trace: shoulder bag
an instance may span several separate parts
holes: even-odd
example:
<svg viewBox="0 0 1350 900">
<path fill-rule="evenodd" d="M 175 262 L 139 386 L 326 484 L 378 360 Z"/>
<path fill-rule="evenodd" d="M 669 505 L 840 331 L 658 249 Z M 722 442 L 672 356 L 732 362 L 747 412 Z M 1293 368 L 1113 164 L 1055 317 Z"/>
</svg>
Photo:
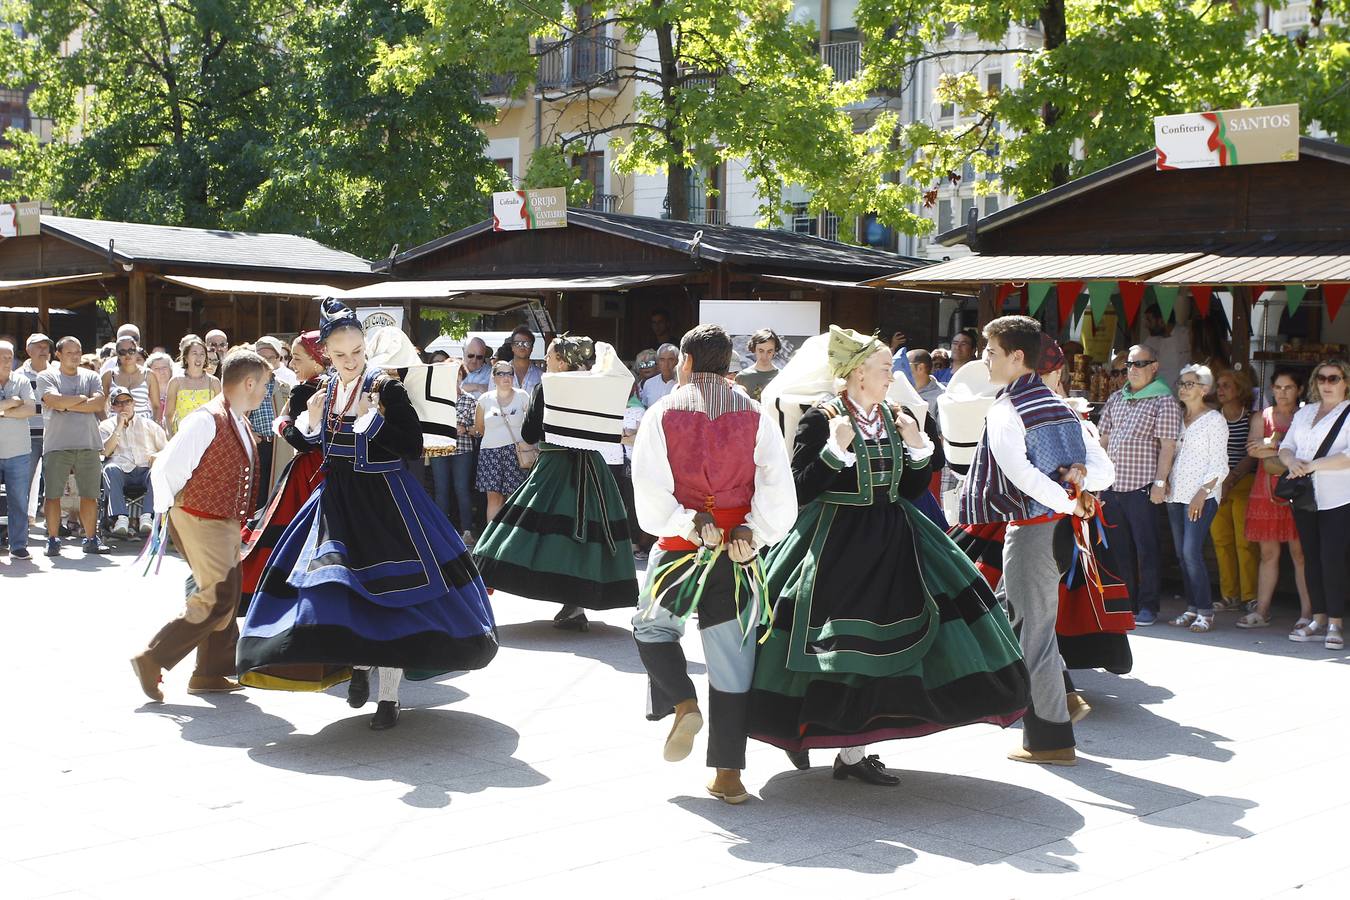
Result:
<svg viewBox="0 0 1350 900">
<path fill-rule="evenodd" d="M 524 449 L 521 448 L 519 438 L 512 427 L 506 410 L 502 410 L 502 417 L 513 442 L 519 466 L 522 470 L 528 471 L 532 469 L 539 459 L 540 451 L 537 446 L 530 446 Z"/>
<path fill-rule="evenodd" d="M 1318 508 L 1315 496 L 1314 485 L 1311 475 L 1295 478 L 1286 473 L 1279 476 L 1273 487 L 1272 493 L 1274 497 L 1288 501 L 1295 511 L 1316 512 Z M 1349 405 L 1338 418 L 1312 459 L 1316 460 L 1326 455 L 1350 413 Z"/>
</svg>

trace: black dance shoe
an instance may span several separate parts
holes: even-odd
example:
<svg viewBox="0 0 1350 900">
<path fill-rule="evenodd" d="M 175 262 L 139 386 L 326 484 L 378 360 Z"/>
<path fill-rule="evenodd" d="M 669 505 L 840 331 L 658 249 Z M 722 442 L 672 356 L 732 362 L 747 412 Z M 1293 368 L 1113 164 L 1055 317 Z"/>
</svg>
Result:
<svg viewBox="0 0 1350 900">
<path fill-rule="evenodd" d="M 811 766 L 809 758 L 809 751 L 805 749 L 799 750 L 789 750 L 785 751 L 788 758 L 797 770 L 808 770 Z"/>
<path fill-rule="evenodd" d="M 373 730 L 386 730 L 394 727 L 397 723 L 400 712 L 400 707 L 398 701 L 379 701 L 376 713 L 372 716 L 369 727 Z"/>
<path fill-rule="evenodd" d="M 880 763 L 878 755 L 869 755 L 859 762 L 852 764 L 844 764 L 837 755 L 834 761 L 832 775 L 835 780 L 845 780 L 850 776 L 855 777 L 869 784 L 880 786 L 897 786 L 900 782 L 900 777 L 889 772 Z"/>
<path fill-rule="evenodd" d="M 553 627 L 562 630 L 569 630 L 583 632 L 589 632 L 589 622 L 584 611 L 580 607 L 572 606 L 565 606 L 553 620 Z"/>
<path fill-rule="evenodd" d="M 360 669 L 353 669 L 348 686 L 347 702 L 350 707 L 359 709 L 367 703 L 370 695 L 369 671 Z"/>
</svg>

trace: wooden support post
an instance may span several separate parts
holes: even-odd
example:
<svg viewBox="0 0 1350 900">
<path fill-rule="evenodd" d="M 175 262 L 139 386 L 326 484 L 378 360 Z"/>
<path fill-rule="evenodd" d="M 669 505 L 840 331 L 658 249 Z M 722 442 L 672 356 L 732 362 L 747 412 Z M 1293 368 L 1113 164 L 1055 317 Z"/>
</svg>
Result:
<svg viewBox="0 0 1350 900">
<path fill-rule="evenodd" d="M 986 284 L 981 286 L 978 298 L 978 326 L 982 330 L 984 326 L 1001 315 L 1001 311 L 998 307 L 998 284 Z"/>
<path fill-rule="evenodd" d="M 49 305 L 45 287 L 37 287 L 39 331 L 45 334 L 50 334 L 51 330 L 50 325 L 50 318 Z"/>
<path fill-rule="evenodd" d="M 139 269 L 135 269 L 128 275 L 128 306 L 126 312 L 126 322 L 136 325 L 139 329 L 148 332 L 149 324 L 147 313 L 146 278 L 145 272 Z"/>
<path fill-rule="evenodd" d="M 1251 305 L 1253 298 L 1253 289 L 1249 287 L 1234 287 L 1233 292 L 1233 313 L 1231 325 L 1232 332 L 1231 343 L 1231 363 L 1235 369 L 1250 369 L 1251 325 Z"/>
</svg>

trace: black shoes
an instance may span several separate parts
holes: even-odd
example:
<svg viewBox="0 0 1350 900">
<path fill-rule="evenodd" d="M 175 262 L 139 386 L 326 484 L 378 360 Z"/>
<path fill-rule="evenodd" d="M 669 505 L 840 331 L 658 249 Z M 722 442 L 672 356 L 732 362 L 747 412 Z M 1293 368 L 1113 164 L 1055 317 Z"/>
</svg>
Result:
<svg viewBox="0 0 1350 900">
<path fill-rule="evenodd" d="M 54 537 L 48 537 L 46 544 L 45 555 L 48 557 L 59 557 L 61 545 L 59 539 Z"/>
<path fill-rule="evenodd" d="M 794 751 L 792 750 L 785 751 L 788 758 L 792 763 L 796 769 L 805 771 L 810 768 L 809 754 L 808 750 L 803 749 Z"/>
<path fill-rule="evenodd" d="M 845 780 L 850 776 L 855 777 L 869 784 L 880 786 L 897 786 L 900 782 L 900 777 L 889 772 L 880 763 L 878 755 L 869 755 L 859 762 L 845 765 L 837 755 L 834 762 L 832 774 L 835 780 Z"/>
<path fill-rule="evenodd" d="M 589 623 L 584 611 L 579 607 L 565 604 L 553 620 L 553 627 L 562 630 L 569 630 L 583 632 L 589 632 Z"/>
<path fill-rule="evenodd" d="M 361 669 L 353 669 L 348 686 L 347 702 L 350 707 L 359 709 L 367 703 L 370 695 L 369 671 Z"/>
<path fill-rule="evenodd" d="M 84 539 L 81 544 L 82 550 L 85 555 L 99 555 L 106 554 L 111 552 L 111 547 L 104 544 L 96 537 Z"/>
<path fill-rule="evenodd" d="M 368 726 L 373 730 L 386 730 L 394 727 L 397 723 L 400 711 L 400 707 L 398 701 L 378 701 L 377 709 Z"/>
</svg>

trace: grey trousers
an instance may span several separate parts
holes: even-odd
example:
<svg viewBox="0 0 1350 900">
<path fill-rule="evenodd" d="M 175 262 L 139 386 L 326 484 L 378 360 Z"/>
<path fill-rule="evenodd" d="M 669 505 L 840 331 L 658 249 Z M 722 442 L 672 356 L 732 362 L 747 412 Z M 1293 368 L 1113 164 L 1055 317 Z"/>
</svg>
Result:
<svg viewBox="0 0 1350 900">
<path fill-rule="evenodd" d="M 1003 555 L 1003 577 L 996 594 L 1008 609 L 1013 627 L 1017 630 L 1030 680 L 1031 704 L 1023 723 L 1023 745 L 1027 750 L 1053 750 L 1073 747 L 1075 742 L 1066 704 L 1063 660 L 1059 652 L 1055 629 L 1058 612 L 1060 575 L 1053 551 L 1054 522 L 1029 525 L 1010 525 L 1006 532 Z"/>
</svg>

